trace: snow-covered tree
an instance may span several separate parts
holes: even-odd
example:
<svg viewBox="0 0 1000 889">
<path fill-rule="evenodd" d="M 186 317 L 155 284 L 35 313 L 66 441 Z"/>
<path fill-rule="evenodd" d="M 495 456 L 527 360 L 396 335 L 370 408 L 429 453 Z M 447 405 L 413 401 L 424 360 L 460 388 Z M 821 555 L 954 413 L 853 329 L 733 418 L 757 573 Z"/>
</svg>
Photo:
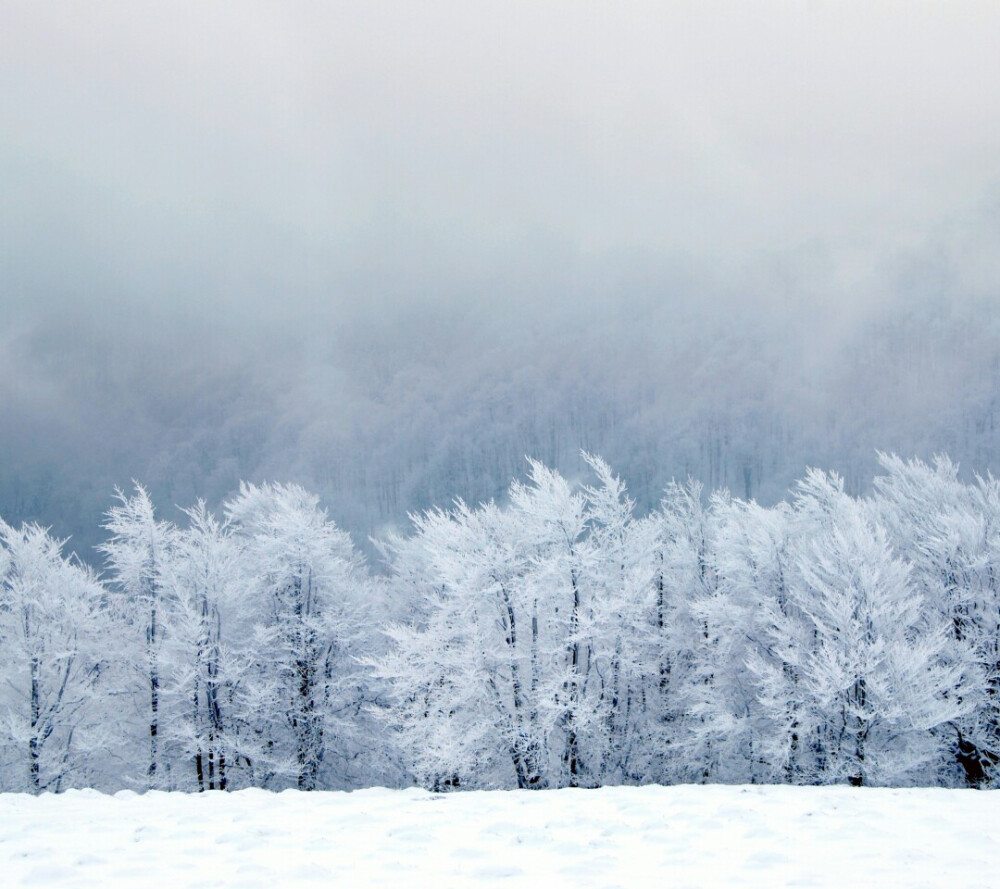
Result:
<svg viewBox="0 0 1000 889">
<path fill-rule="evenodd" d="M 796 759 L 796 778 L 801 783 L 897 784 L 923 772 L 943 752 L 938 728 L 962 716 L 968 710 L 968 677 L 959 664 L 949 663 L 945 656 L 949 627 L 929 609 L 925 598 L 912 582 L 910 567 L 893 553 L 885 529 L 870 517 L 865 504 L 846 495 L 839 477 L 812 470 L 799 486 L 795 507 L 799 528 L 792 555 L 794 570 L 788 579 L 788 610 L 775 615 L 772 640 L 783 662 L 797 677 L 792 685 L 785 670 L 758 670 L 762 702 L 778 709 L 771 715 L 777 725 L 787 718 L 789 692 L 800 696 L 793 708 L 800 723 L 803 750 Z M 782 643 L 787 640 L 803 640 L 794 646 Z"/>
<path fill-rule="evenodd" d="M 770 632 L 776 620 L 786 628 L 788 511 L 782 507 L 769 509 L 717 493 L 710 502 L 712 535 L 708 558 L 712 583 L 702 584 L 684 607 L 688 623 L 700 631 L 701 643 L 690 647 L 685 656 L 690 665 L 687 686 L 676 690 L 687 711 L 678 743 L 689 763 L 701 766 L 705 778 L 729 782 L 786 781 L 797 742 L 795 674 L 782 655 L 785 649 L 802 645 L 802 638 Z M 754 671 L 775 670 L 784 690 L 781 697 L 763 702 Z"/>
<path fill-rule="evenodd" d="M 970 693 L 975 704 L 969 713 L 951 725 L 954 758 L 967 784 L 978 786 L 990 782 L 1000 757 L 1000 485 L 994 477 L 978 478 L 974 486 L 959 481 L 957 465 L 940 455 L 931 466 L 919 460 L 905 461 L 894 455 L 879 454 L 885 475 L 875 479 L 877 515 L 888 529 L 893 549 L 912 566 L 913 581 L 923 592 L 929 606 L 951 625 L 946 659 L 958 663 L 972 659 L 982 680 Z"/>
<path fill-rule="evenodd" d="M 161 759 L 160 741 L 161 703 L 161 651 L 164 635 L 164 611 L 162 573 L 176 530 L 172 524 L 157 520 L 151 499 L 146 489 L 136 481 L 132 497 L 116 489 L 117 504 L 107 512 L 104 527 L 112 535 L 101 547 L 109 570 L 115 610 L 133 630 L 130 649 L 124 656 L 130 659 L 142 687 L 148 728 L 148 763 L 146 767 L 146 782 L 149 787 L 169 787 L 169 779 Z"/>
<path fill-rule="evenodd" d="M 64 541 L 55 540 L 37 524 L 26 524 L 17 530 L 0 520 L 0 695 L 0 787 L 7 791 L 58 791 L 75 786 L 89 786 L 105 777 L 98 768 L 119 742 L 114 725 L 113 689 L 106 682 L 118 640 L 104 606 L 104 591 L 89 569 L 61 554 Z"/>
<path fill-rule="evenodd" d="M 662 782 L 706 780 L 714 774 L 714 751 L 706 745 L 707 737 L 694 730 L 701 719 L 697 708 L 713 678 L 711 629 L 697 606 L 714 595 L 716 579 L 712 556 L 713 514 L 703 501 L 701 484 L 690 480 L 685 484 L 671 482 L 665 490 L 659 509 L 648 518 L 654 525 L 655 541 L 656 653 L 659 677 L 656 700 L 660 730 L 656 753 L 658 761 L 654 774 Z"/>
<path fill-rule="evenodd" d="M 547 684 L 542 697 L 558 714 L 559 739 L 553 739 L 553 749 L 559 750 L 560 768 L 555 786 L 579 787 L 598 764 L 582 759 L 581 738 L 597 715 L 586 700 L 591 667 L 591 640 L 583 623 L 588 606 L 586 585 L 591 553 L 586 536 L 586 499 L 558 473 L 533 460 L 529 460 L 529 483 L 525 484 L 515 481 L 510 488 L 511 509 L 515 520 L 530 542 L 525 581 L 530 601 L 539 603 L 539 618 L 547 625 L 540 629 L 540 646 L 562 646 L 562 655 L 547 656 L 539 681 Z"/>
<path fill-rule="evenodd" d="M 399 738 L 418 778 L 431 787 L 474 786 L 543 787 L 549 779 L 547 751 L 549 728 L 545 726 L 539 695 L 539 617 L 526 585 L 527 564 L 524 538 L 510 514 L 491 503 L 475 510 L 460 502 L 451 511 L 433 510 L 412 517 L 414 532 L 410 539 L 390 541 L 387 550 L 393 574 L 390 585 L 414 605 L 408 620 L 387 629 L 394 649 L 374 664 L 377 673 L 391 683 L 395 707 L 385 715 L 398 726 Z"/>
<path fill-rule="evenodd" d="M 474 509 L 460 502 L 450 511 L 433 510 L 413 518 L 414 536 L 390 541 L 386 548 L 393 574 L 391 587 L 416 604 L 410 622 L 389 628 L 394 650 L 375 664 L 376 673 L 392 682 L 397 709 L 389 712 L 418 777 L 431 786 L 513 786 L 531 788 L 637 780 L 650 745 L 647 686 L 659 680 L 654 657 L 650 656 L 650 635 L 655 622 L 651 527 L 634 525 L 624 487 L 601 460 L 589 458 L 600 484 L 576 493 L 561 476 L 532 461 L 527 484 L 513 483 L 507 509 L 490 502 Z"/>
<path fill-rule="evenodd" d="M 270 784 L 291 780 L 299 789 L 340 786 L 351 782 L 351 762 L 365 754 L 364 743 L 353 737 L 352 721 L 361 710 L 361 670 L 355 661 L 353 649 L 362 630 L 358 612 L 367 591 L 361 559 L 347 534 L 338 528 L 319 507 L 317 497 L 296 485 L 243 483 L 238 496 L 226 503 L 226 513 L 240 542 L 247 592 L 243 606 L 257 614 L 253 666 L 245 682 L 246 701 L 257 714 L 255 730 L 260 752 L 254 763 L 258 779 Z"/>
<path fill-rule="evenodd" d="M 624 483 L 600 457 L 583 454 L 598 483 L 583 488 L 590 557 L 586 584 L 591 596 L 582 616 L 583 635 L 590 639 L 592 673 L 587 697 L 594 712 L 588 739 L 593 767 L 592 782 L 599 784 L 633 783 L 644 780 L 651 770 L 657 744 L 662 740 L 658 703 L 660 675 L 660 626 L 656 522 L 633 520 L 634 501 L 628 496 Z"/>
<path fill-rule="evenodd" d="M 249 716 L 243 705 L 241 682 L 246 665 L 244 632 L 250 621 L 239 613 L 239 597 L 244 585 L 243 556 L 229 529 L 210 512 L 202 500 L 186 512 L 189 527 L 176 532 L 160 573 L 169 632 L 163 644 L 162 695 L 170 716 L 162 731 L 175 753 L 193 764 L 193 785 L 199 790 L 228 789 L 233 769 L 246 762 L 248 751 L 242 748 Z M 178 787 L 190 786 L 184 778 L 178 777 Z"/>
<path fill-rule="evenodd" d="M 528 484 L 513 483 L 510 493 L 511 505 L 504 510 L 492 502 L 474 509 L 460 502 L 449 512 L 438 509 L 413 517 L 414 533 L 408 542 L 395 541 L 388 547 L 394 588 L 404 590 L 418 602 L 413 621 L 389 628 L 394 649 L 376 664 L 376 673 L 392 683 L 397 710 L 387 715 L 395 721 L 418 778 L 433 786 L 515 786 L 527 788 L 579 785 L 585 770 L 580 758 L 583 733 L 592 722 L 583 700 L 591 654 L 583 625 L 585 500 L 561 476 L 532 461 Z"/>
</svg>

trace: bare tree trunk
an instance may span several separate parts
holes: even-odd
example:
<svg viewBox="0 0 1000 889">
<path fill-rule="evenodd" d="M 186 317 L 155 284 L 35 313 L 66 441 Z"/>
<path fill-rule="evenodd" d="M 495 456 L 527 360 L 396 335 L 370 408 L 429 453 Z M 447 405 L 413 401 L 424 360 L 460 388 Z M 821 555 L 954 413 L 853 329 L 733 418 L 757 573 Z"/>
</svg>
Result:
<svg viewBox="0 0 1000 889">
<path fill-rule="evenodd" d="M 149 727 L 150 749 L 150 762 L 148 770 L 149 784 L 153 784 L 157 776 L 158 758 L 158 722 L 159 700 L 159 682 L 158 661 L 156 648 L 157 644 L 157 611 L 155 595 L 155 591 L 150 590 L 150 622 L 147 634 L 147 645 L 149 665 L 150 699 L 151 714 Z"/>
<path fill-rule="evenodd" d="M 40 771 L 40 750 L 41 746 L 39 737 L 40 729 L 40 665 L 37 656 L 33 655 L 31 659 L 30 670 L 30 725 L 31 733 L 29 741 L 29 777 L 31 789 L 37 794 L 41 792 Z"/>
<path fill-rule="evenodd" d="M 567 736 L 563 760 L 569 774 L 569 787 L 579 787 L 579 746 L 576 725 L 577 708 L 579 701 L 579 680 L 580 646 L 576 636 L 579 625 L 580 594 L 575 569 L 571 569 L 571 577 L 573 596 L 573 607 L 571 612 L 569 656 L 571 677 L 569 681 L 568 696 L 568 705 L 566 719 Z"/>
</svg>

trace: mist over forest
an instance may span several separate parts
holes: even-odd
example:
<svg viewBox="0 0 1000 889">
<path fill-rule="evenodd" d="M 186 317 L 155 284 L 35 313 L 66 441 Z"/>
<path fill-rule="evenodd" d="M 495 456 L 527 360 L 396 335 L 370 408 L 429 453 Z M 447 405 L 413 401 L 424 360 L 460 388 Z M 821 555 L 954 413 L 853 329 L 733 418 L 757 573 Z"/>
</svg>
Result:
<svg viewBox="0 0 1000 889">
<path fill-rule="evenodd" d="M 670 478 L 690 478 L 771 505 L 812 465 L 840 472 L 851 494 L 869 490 L 879 449 L 926 459 L 946 451 L 966 476 L 1000 470 L 997 396 L 1000 378 L 1000 117 L 989 112 L 1000 88 L 994 49 L 1000 11 L 988 3 L 930 7 L 737 4 L 454 4 L 338 6 L 180 3 L 154 14 L 125 3 L 4 5 L 0 42 L 0 451 L 0 515 L 11 524 L 38 520 L 90 562 L 115 488 L 140 480 L 168 519 L 201 496 L 217 506 L 245 481 L 296 482 L 315 492 L 361 547 L 429 505 L 500 498 L 533 457 L 573 478 L 586 472 L 580 450 L 601 454 L 626 480 L 641 512 L 656 505 Z"/>
</svg>

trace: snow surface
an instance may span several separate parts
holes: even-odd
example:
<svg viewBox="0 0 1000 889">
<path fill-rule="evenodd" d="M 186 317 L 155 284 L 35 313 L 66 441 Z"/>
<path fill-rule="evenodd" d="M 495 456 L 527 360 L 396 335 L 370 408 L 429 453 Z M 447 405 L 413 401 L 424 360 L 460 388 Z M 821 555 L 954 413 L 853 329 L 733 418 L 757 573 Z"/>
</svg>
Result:
<svg viewBox="0 0 1000 889">
<path fill-rule="evenodd" d="M 1000 793 L 933 789 L 905 790 L 794 787 L 655 786 L 532 792 L 467 792 L 436 796 L 422 791 L 367 790 L 351 793 L 246 791 L 197 795 L 122 792 L 112 797 L 88 790 L 40 796 L 0 795 L 0 882 L 3 886 L 162 887 L 451 886 L 634 887 L 638 886 L 983 887 L 1000 885 Z"/>
</svg>

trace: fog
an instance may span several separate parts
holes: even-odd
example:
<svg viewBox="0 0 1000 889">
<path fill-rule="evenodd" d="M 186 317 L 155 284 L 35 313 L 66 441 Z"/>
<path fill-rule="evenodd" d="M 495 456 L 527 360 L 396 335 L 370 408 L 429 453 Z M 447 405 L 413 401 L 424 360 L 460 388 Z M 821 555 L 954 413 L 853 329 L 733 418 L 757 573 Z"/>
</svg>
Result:
<svg viewBox="0 0 1000 889">
<path fill-rule="evenodd" d="M 578 449 L 598 449 L 627 477 L 641 506 L 655 502 L 666 479 L 690 474 L 744 496 L 773 500 L 812 462 L 842 471 L 855 491 L 869 484 L 876 447 L 923 455 L 946 449 L 970 471 L 996 470 L 994 420 L 1000 346 L 1000 126 L 996 4 L 432 3 L 178 3 L 162 5 L 0 2 L 0 516 L 43 521 L 89 557 L 114 485 L 148 482 L 166 514 L 202 495 L 217 504 L 244 478 L 299 481 L 321 492 L 333 516 L 362 541 L 434 502 L 500 496 L 529 453 L 579 473 Z"/>
</svg>

